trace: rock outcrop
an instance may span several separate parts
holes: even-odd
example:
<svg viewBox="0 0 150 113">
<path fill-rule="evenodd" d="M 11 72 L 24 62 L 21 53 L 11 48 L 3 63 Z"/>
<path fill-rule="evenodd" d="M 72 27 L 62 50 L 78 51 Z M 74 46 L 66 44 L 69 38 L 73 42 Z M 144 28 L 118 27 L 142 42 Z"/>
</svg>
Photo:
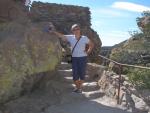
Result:
<svg viewBox="0 0 150 113">
<path fill-rule="evenodd" d="M 49 3 L 33 2 L 31 9 L 31 20 L 35 22 L 48 21 L 53 23 L 56 28 L 56 30 L 65 34 L 71 34 L 70 29 L 73 24 L 78 23 L 81 25 L 82 33 L 87 36 L 94 42 L 95 46 L 90 58 L 93 61 L 97 60 L 97 57 L 100 52 L 101 46 L 101 41 L 97 33 L 91 28 L 91 25 L 90 18 L 91 20 L 89 8 L 87 7 L 76 6 L 68 5 L 57 4 Z M 65 47 L 67 45 L 65 44 L 61 44 Z"/>
<path fill-rule="evenodd" d="M 104 66 L 93 63 L 88 63 L 87 65 L 87 69 L 86 74 L 89 76 L 85 79 L 88 80 L 93 80 L 98 81 L 101 77 L 102 76 L 104 71 L 106 68 Z"/>
<path fill-rule="evenodd" d="M 26 8 L 24 4 L 23 0 L 18 0 L 20 1 L 16 0 L 1 0 L 0 3 L 0 23 L 3 22 L 15 21 L 19 22 L 23 22 L 28 21 L 27 17 Z"/>
<path fill-rule="evenodd" d="M 129 84 L 127 77 L 122 75 L 120 83 L 120 87 L 119 103 L 124 109 L 125 110 L 129 111 L 133 113 L 146 113 L 148 112 L 150 108 L 149 103 L 149 99 L 148 99 L 150 92 L 150 90 L 140 90 L 136 89 L 130 82 Z M 101 90 L 106 94 L 106 96 L 114 99 L 118 99 L 118 91 L 119 83 L 118 81 L 119 75 L 116 74 L 111 71 L 104 71 L 103 75 L 102 76 L 98 82 L 99 85 Z M 145 91 L 145 93 L 143 92 Z"/>
<path fill-rule="evenodd" d="M 137 19 L 137 24 L 141 31 L 148 35 L 150 35 L 149 28 L 150 30 L 150 11 L 145 11 L 144 13 L 143 11 L 142 17 L 138 18 Z"/>
<path fill-rule="evenodd" d="M 39 83 L 40 80 L 44 77 L 43 72 L 51 71 L 55 70 L 55 68 L 60 61 L 62 56 L 61 47 L 58 38 L 54 34 L 46 33 L 43 29 L 47 24 L 47 22 L 33 23 L 27 18 L 27 12 L 23 11 L 24 7 L 21 3 L 21 2 L 9 0 L 1 0 L 0 2 L 0 6 L 2 6 L 8 3 L 9 7 L 13 7 L 18 8 L 20 13 L 18 13 L 18 10 L 15 10 L 17 14 L 15 18 L 14 19 L 4 18 L 5 21 L 1 21 L 0 30 L 0 59 L 1 57 L 0 64 L 0 103 L 2 103 L 14 98 L 15 98 L 28 91 L 32 90 L 35 84 Z M 7 14 L 10 11 L 8 7 L 0 7 L 1 8 L 3 9 L 2 12 Z M 4 15 L 1 12 L 0 15 Z"/>
</svg>

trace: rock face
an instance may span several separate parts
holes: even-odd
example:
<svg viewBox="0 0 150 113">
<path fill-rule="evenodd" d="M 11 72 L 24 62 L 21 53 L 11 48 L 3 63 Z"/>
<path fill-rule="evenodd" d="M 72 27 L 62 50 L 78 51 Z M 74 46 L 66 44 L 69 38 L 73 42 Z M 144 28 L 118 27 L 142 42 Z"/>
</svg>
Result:
<svg viewBox="0 0 150 113">
<path fill-rule="evenodd" d="M 37 2 L 33 2 L 31 10 L 31 17 L 32 21 L 37 21 L 35 22 L 44 21 L 48 21 L 53 23 L 56 28 L 56 30 L 65 34 L 71 34 L 70 29 L 73 24 L 78 23 L 81 25 L 82 33 L 87 36 L 94 42 L 95 46 L 95 47 L 91 55 L 90 59 L 94 61 L 95 60 L 97 59 L 97 56 L 100 52 L 101 45 L 101 41 L 98 35 L 90 26 L 91 26 L 90 18 L 90 12 L 88 7 L 84 7 L 68 5 L 55 4 L 45 3 Z M 94 57 L 96 58 L 93 59 L 93 57 Z M 66 46 L 64 45 L 63 45 L 64 47 Z"/>
<path fill-rule="evenodd" d="M 47 25 L 47 22 L 33 23 L 31 23 L 29 19 L 25 16 L 26 14 L 27 13 L 20 9 L 21 5 L 20 2 L 11 1 L 7 0 L 1 0 L 1 2 L 0 3 L 7 3 L 11 2 L 10 7 L 16 6 L 16 8 L 19 8 L 21 13 L 18 13 L 16 19 L 14 19 L 10 20 L 6 18 L 4 19 L 8 21 L 1 21 L 0 30 L 0 59 L 1 57 L 0 64 L 0 103 L 7 101 L 11 98 L 11 99 L 17 97 L 22 93 L 28 91 L 30 91 L 36 83 L 40 83 L 38 82 L 44 77 L 43 72 L 51 71 L 55 70 L 56 65 L 60 62 L 62 54 L 61 49 L 61 47 L 58 39 L 55 35 L 48 33 L 43 30 L 44 26 Z M 7 11 L 7 7 L 3 7 L 3 11 Z M 1 13 L 0 13 L 1 16 L 3 14 Z M 0 5 L 4 5 L 5 4 L 1 4 Z"/>
<path fill-rule="evenodd" d="M 87 67 L 86 71 L 87 69 L 86 74 L 89 76 L 85 79 L 89 80 L 93 80 L 98 81 L 101 77 L 102 76 L 105 69 L 105 67 L 104 66 L 93 63 L 89 63 L 88 62 Z"/>
<path fill-rule="evenodd" d="M 25 13 L 26 6 L 25 8 L 23 1 L 24 0 L 17 1 L 19 0 L 1 0 L 0 3 L 0 23 L 3 22 L 15 21 L 22 22 L 27 21 L 27 13 Z"/>
<path fill-rule="evenodd" d="M 137 19 L 137 24 L 141 31 L 148 34 L 149 36 L 150 34 L 149 30 L 150 26 L 150 12 L 148 11 L 143 13 L 143 17 Z"/>
</svg>

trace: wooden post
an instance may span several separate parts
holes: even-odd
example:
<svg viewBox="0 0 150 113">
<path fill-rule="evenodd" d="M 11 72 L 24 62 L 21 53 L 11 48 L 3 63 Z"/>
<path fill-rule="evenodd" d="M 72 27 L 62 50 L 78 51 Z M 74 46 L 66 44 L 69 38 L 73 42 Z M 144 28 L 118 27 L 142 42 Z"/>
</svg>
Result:
<svg viewBox="0 0 150 113">
<path fill-rule="evenodd" d="M 118 66 L 119 74 L 118 72 L 119 76 L 118 80 L 119 84 L 118 87 L 118 91 L 117 104 L 120 104 L 120 93 L 121 81 L 121 77 L 122 67 L 123 66 L 119 65 Z"/>
</svg>

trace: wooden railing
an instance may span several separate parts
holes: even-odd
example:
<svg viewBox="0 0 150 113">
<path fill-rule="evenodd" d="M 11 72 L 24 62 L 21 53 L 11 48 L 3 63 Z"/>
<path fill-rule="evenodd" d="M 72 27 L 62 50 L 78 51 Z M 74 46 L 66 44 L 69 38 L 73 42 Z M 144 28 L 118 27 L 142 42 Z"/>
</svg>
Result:
<svg viewBox="0 0 150 113">
<path fill-rule="evenodd" d="M 120 100 L 119 102 L 120 96 L 120 90 L 121 84 L 121 80 L 122 76 L 121 78 L 122 68 L 125 67 L 131 67 L 135 68 L 146 69 L 150 70 L 150 67 L 146 67 L 134 65 L 125 64 L 119 63 L 113 60 L 108 58 L 101 55 L 98 56 L 110 62 L 113 62 L 116 66 L 117 64 L 119 77 L 118 79 L 119 83 L 118 86 L 118 91 L 117 100 L 117 104 L 120 104 Z"/>
</svg>

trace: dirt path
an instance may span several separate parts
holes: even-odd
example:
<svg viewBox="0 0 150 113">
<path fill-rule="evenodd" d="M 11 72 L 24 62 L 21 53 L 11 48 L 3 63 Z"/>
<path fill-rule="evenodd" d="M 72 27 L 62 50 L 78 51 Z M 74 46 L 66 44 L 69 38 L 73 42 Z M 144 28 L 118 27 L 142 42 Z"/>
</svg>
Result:
<svg viewBox="0 0 150 113">
<path fill-rule="evenodd" d="M 100 92 L 99 88 L 96 83 L 97 82 L 92 81 L 84 83 L 84 90 L 82 94 L 73 93 L 72 91 L 73 87 L 71 73 L 71 69 L 68 68 L 69 66 L 63 64 L 58 72 L 58 76 L 54 77 L 52 81 L 49 81 L 44 89 L 37 90 L 31 93 L 20 98 L 10 102 L 5 105 L 3 109 L 6 113 L 130 113 L 123 110 L 116 105 L 114 100 L 109 100 L 111 99 L 106 98 L 104 94 Z"/>
</svg>

